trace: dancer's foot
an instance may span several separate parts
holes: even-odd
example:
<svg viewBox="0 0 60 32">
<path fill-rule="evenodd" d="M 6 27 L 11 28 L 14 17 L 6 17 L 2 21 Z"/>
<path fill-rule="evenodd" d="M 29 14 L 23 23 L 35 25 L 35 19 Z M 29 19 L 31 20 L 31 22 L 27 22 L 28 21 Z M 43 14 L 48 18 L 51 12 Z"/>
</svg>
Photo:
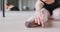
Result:
<svg viewBox="0 0 60 32">
<path fill-rule="evenodd" d="M 41 26 L 42 25 L 39 25 L 33 21 L 34 22 L 28 22 L 28 20 L 25 24 L 25 26 L 29 28 Z"/>
</svg>

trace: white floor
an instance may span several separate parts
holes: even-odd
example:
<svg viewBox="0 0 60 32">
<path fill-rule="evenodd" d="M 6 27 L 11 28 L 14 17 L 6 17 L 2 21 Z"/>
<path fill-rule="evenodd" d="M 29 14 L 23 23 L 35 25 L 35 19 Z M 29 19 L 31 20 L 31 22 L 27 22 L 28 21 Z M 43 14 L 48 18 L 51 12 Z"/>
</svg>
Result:
<svg viewBox="0 0 60 32">
<path fill-rule="evenodd" d="M 52 27 L 40 28 L 42 27 L 33 28 L 29 28 L 25 27 L 25 25 L 26 19 L 27 19 L 34 14 L 34 11 L 16 11 L 18 12 L 14 11 L 10 12 L 11 11 L 7 11 L 6 13 L 5 11 L 6 17 L 4 19 L 2 16 L 2 12 L 0 12 L 0 32 L 60 32 L 60 21 L 56 21 L 52 20 L 50 23 L 50 24 Z M 53 25 L 51 25 L 51 24 L 52 24 Z"/>
</svg>

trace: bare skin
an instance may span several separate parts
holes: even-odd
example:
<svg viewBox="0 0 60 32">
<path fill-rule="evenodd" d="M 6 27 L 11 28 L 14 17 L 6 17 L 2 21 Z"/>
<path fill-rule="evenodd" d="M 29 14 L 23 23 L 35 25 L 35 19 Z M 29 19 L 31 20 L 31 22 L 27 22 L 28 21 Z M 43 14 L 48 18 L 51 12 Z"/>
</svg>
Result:
<svg viewBox="0 0 60 32">
<path fill-rule="evenodd" d="M 42 8 L 44 4 L 44 3 L 39 0 L 36 1 L 35 8 L 37 9 L 35 10 L 35 15 L 33 15 L 34 16 L 29 18 L 27 21 L 32 21 L 32 24 L 33 22 L 37 24 L 36 26 L 41 25 L 43 27 L 45 26 L 46 21 L 48 21 L 48 18 L 50 18 L 50 17 L 53 18 L 50 15 L 49 11 L 47 9 L 44 8 Z M 57 12 L 60 12 L 60 8 L 58 8 L 53 10 L 53 17 L 56 20 L 56 19 L 60 20 L 60 16 L 59 15 L 60 15 L 60 13 Z M 54 0 L 43 0 L 46 4 L 51 4 L 54 3 Z M 33 25 L 35 25 L 34 23 Z M 31 22 L 28 22 L 31 23 Z M 29 26 L 27 25 L 27 26 Z M 35 21 L 35 22 L 34 21 Z"/>
<path fill-rule="evenodd" d="M 45 24 L 44 19 L 44 14 L 41 10 L 42 6 L 43 8 L 44 3 L 43 3 L 39 0 L 36 1 L 35 9 L 36 7 L 35 16 L 35 23 L 38 23 L 38 25 L 42 25 L 43 28 L 44 26 L 44 22 Z M 54 3 L 54 0 L 43 0 L 45 3 L 50 4 Z"/>
</svg>

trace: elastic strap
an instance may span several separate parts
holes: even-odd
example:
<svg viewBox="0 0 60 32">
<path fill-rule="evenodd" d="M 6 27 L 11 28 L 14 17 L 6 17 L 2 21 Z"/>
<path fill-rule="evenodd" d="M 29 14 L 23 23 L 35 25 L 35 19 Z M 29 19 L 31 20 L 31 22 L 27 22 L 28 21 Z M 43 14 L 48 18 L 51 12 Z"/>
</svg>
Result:
<svg viewBox="0 0 60 32">
<path fill-rule="evenodd" d="M 46 4 L 44 1 L 40 0 L 40 1 L 44 3 L 45 6 Z"/>
</svg>

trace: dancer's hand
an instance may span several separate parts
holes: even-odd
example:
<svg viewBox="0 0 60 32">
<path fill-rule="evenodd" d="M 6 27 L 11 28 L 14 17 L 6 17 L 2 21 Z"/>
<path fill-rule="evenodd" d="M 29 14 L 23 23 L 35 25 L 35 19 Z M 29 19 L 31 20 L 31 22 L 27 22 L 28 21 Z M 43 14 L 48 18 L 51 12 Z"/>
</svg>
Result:
<svg viewBox="0 0 60 32">
<path fill-rule="evenodd" d="M 35 23 L 38 23 L 38 25 L 42 25 L 43 28 L 44 26 L 44 17 L 43 13 L 39 11 L 35 11 Z"/>
</svg>

